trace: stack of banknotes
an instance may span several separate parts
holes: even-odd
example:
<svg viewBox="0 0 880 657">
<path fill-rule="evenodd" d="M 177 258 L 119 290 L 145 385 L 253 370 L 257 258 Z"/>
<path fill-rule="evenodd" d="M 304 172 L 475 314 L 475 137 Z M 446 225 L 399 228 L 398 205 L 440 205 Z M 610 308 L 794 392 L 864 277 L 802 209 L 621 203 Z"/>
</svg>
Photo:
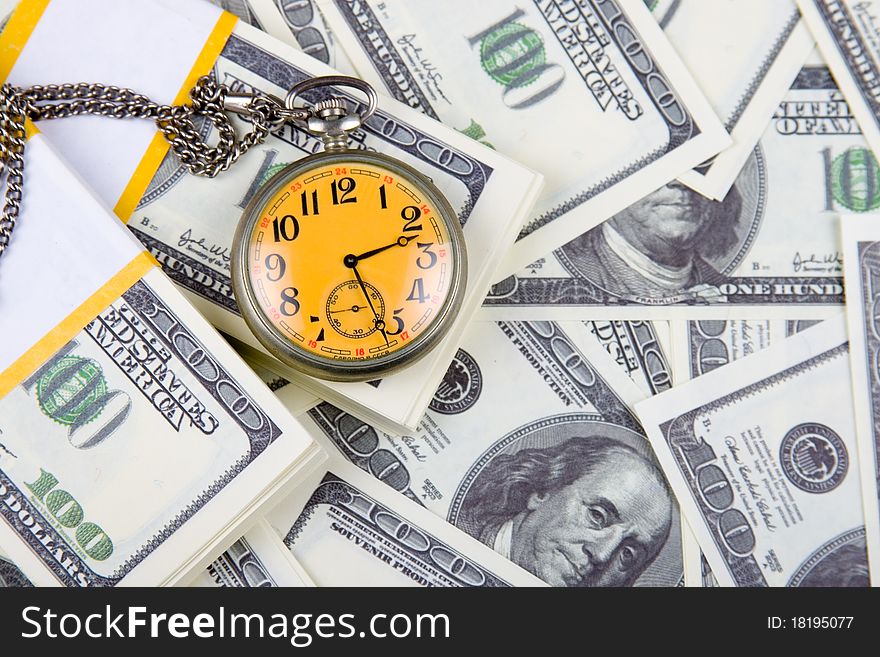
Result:
<svg viewBox="0 0 880 657">
<path fill-rule="evenodd" d="M 880 580 L 880 164 L 880 0 L 306 0 L 1 0 L 0 78 L 15 85 L 92 81 L 134 88 L 161 102 L 172 103 L 197 75 L 210 74 L 234 89 L 282 95 L 300 80 L 337 71 L 367 80 L 380 94 L 379 112 L 352 136 L 356 147 L 387 153 L 429 175 L 461 215 L 472 271 L 455 327 L 429 357 L 376 383 L 338 384 L 299 374 L 266 352 L 241 319 L 230 285 L 230 245 L 241 211 L 269 172 L 318 150 L 320 140 L 286 125 L 214 180 L 189 175 L 147 122 L 84 117 L 29 125 L 26 189 L 20 224 L 0 268 L 0 580 L 3 585 L 357 586 L 868 586 Z"/>
</svg>

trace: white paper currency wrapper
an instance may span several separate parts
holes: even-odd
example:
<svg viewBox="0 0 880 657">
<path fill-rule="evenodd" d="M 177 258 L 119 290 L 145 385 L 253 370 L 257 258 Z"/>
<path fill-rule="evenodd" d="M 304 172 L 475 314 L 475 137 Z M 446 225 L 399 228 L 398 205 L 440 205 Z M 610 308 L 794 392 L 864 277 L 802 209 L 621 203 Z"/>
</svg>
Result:
<svg viewBox="0 0 880 657">
<path fill-rule="evenodd" d="M 61 322 L 144 249 L 139 242 L 119 225 L 120 230 L 107 230 L 108 222 L 115 221 L 103 205 L 71 173 L 41 134 L 29 138 L 26 146 L 24 191 L 20 217 L 8 248 L 0 262 L 0 362 L 0 373 L 4 372 L 15 360 Z M 70 266 L 78 263 L 88 263 L 88 266 Z"/>
<path fill-rule="evenodd" d="M 174 100 L 217 23 L 222 10 L 206 2 L 163 0 L 140 2 L 133 0 L 54 0 L 46 6 L 6 80 L 17 85 L 74 83 L 85 82 L 130 87 L 136 80 L 138 91 L 158 103 L 169 104 Z M 83 116 L 72 119 L 42 122 L 40 128 L 76 170 L 82 172 L 99 196 L 113 206 L 122 195 L 156 132 L 155 124 L 147 120 L 115 120 L 97 116 Z M 70 56 L 72 42 L 101 44 L 100 48 L 77 48 L 75 57 Z M 91 20 L 97 11 L 103 17 L 101 22 Z"/>
</svg>

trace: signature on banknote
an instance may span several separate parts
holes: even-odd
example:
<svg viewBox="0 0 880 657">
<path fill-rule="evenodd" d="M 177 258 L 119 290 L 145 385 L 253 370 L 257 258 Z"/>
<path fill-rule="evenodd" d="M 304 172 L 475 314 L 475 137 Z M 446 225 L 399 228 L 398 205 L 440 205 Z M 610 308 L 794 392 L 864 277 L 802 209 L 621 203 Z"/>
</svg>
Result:
<svg viewBox="0 0 880 657">
<path fill-rule="evenodd" d="M 178 243 L 178 247 L 184 248 L 189 252 L 198 256 L 214 264 L 227 264 L 230 260 L 229 247 L 209 242 L 205 237 L 194 237 L 192 229 L 188 229 L 181 234 Z"/>
<path fill-rule="evenodd" d="M 794 273 L 805 272 L 825 273 L 842 272 L 843 263 L 842 254 L 838 251 L 834 251 L 829 253 L 818 255 L 814 253 L 803 255 L 799 252 L 795 253 L 792 263 Z"/>
</svg>

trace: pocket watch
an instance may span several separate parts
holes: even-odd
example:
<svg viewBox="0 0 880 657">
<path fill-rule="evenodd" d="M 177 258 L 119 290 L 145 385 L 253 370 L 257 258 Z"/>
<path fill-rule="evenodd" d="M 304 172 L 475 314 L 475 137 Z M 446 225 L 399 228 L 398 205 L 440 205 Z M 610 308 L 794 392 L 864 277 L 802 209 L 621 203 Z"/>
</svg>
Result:
<svg viewBox="0 0 880 657">
<path fill-rule="evenodd" d="M 289 90 L 284 107 L 294 111 L 296 98 L 308 89 L 329 85 L 354 87 L 364 93 L 369 101 L 363 115 L 350 111 L 342 99 L 332 98 L 316 103 L 302 127 L 323 140 L 324 151 L 306 157 L 280 170 L 259 189 L 244 211 L 234 237 L 231 262 L 233 289 L 242 317 L 261 344 L 280 361 L 307 374 L 328 380 L 355 381 L 379 378 L 396 371 L 426 354 L 445 335 L 460 305 L 465 286 L 467 263 L 465 244 L 459 219 L 440 190 L 424 175 L 400 161 L 378 152 L 348 149 L 348 134 L 362 125 L 377 109 L 377 95 L 367 83 L 355 78 L 332 76 L 308 79 Z"/>
<path fill-rule="evenodd" d="M 448 331 L 464 294 L 467 270 L 465 241 L 457 215 L 438 188 L 426 176 L 397 159 L 376 152 L 348 149 L 348 136 L 375 113 L 379 99 L 372 87 L 360 79 L 343 76 L 310 77 L 292 88 L 284 101 L 264 93 L 240 93 L 205 75 L 191 89 L 188 105 L 161 105 L 130 89 L 91 83 L 18 87 L 7 84 L 0 86 L 0 170 L 7 169 L 5 201 L 0 218 L 0 257 L 8 247 L 18 216 L 22 194 L 27 120 L 46 120 L 82 114 L 153 119 L 184 166 L 193 174 L 212 177 L 228 168 L 242 155 L 288 121 L 322 139 L 324 150 L 285 167 L 262 186 L 246 208 L 234 236 L 231 260 L 233 291 L 243 319 L 262 345 L 280 361 L 311 376 L 338 381 L 369 380 L 390 374 L 424 356 Z M 347 86 L 363 92 L 368 100 L 363 114 L 349 110 L 344 99 L 331 97 L 307 108 L 294 105 L 298 97 L 308 90 L 329 86 Z M 197 117 L 210 121 L 216 131 L 216 145 L 207 144 L 192 120 Z M 229 112 L 245 116 L 252 130 L 239 138 L 229 118 Z"/>
</svg>

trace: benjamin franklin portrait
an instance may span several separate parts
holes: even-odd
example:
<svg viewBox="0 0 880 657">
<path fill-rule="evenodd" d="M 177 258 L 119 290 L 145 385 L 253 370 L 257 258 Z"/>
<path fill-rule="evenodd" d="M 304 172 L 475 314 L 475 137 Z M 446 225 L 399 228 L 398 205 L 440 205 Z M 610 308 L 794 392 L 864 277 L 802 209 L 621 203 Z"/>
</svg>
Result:
<svg viewBox="0 0 880 657">
<path fill-rule="evenodd" d="M 718 287 L 743 259 L 760 224 L 765 204 L 764 161 L 760 149 L 756 149 L 723 201 L 710 200 L 680 183 L 673 182 L 653 192 L 557 250 L 556 254 L 563 266 L 576 276 L 589 281 L 613 295 L 634 299 L 659 299 L 684 296 L 699 297 L 707 302 L 722 300 Z"/>
<path fill-rule="evenodd" d="M 525 448 L 494 457 L 473 481 L 455 524 L 549 584 L 568 587 L 631 586 L 655 559 L 666 543 L 673 523 L 674 506 L 671 492 L 659 468 L 650 456 L 610 436 L 598 432 L 591 435 L 575 436 L 555 445 Z"/>
</svg>

